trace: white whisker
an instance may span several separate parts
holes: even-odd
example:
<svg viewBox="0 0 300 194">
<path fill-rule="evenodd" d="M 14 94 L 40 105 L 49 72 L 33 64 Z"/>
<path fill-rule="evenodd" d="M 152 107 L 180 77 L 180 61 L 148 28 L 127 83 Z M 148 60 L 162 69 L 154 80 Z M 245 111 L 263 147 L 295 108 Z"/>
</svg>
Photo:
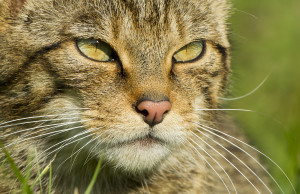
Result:
<svg viewBox="0 0 300 194">
<path fill-rule="evenodd" d="M 62 164 L 63 164 L 75 154 L 83 149 L 87 144 L 84 144 L 86 145 L 82 147 L 70 156 L 61 163 L 57 168 L 58 170 L 60 168 Z M 91 136 L 94 134 L 90 134 L 86 136 L 79 139 L 75 140 L 72 142 L 65 145 L 66 146 L 72 143 L 74 143 L 78 141 L 82 141 L 81 140 Z M 70 169 L 71 171 L 71 168 Z"/>
<path fill-rule="evenodd" d="M 65 132 L 67 131 L 61 130 L 57 130 L 56 129 L 57 133 L 54 133 L 48 136 L 43 137 L 38 140 L 31 142 L 29 145 L 37 143 L 38 145 L 38 142 L 42 141 L 46 141 L 43 139 L 47 139 L 45 138 L 49 139 L 49 138 L 60 134 Z M 80 128 L 83 126 L 79 126 L 71 128 L 68 128 L 73 130 L 74 129 Z M 54 128 L 53 126 L 52 128 L 45 129 L 47 130 Z M 38 132 L 45 131 L 44 129 L 42 130 L 41 130 Z M 24 137 L 28 136 L 27 134 L 26 136 L 22 136 Z M 31 135 L 33 134 L 28 134 Z M 61 127 L 60 125 L 59 127 Z"/>
<path fill-rule="evenodd" d="M 55 152 L 57 152 L 56 155 L 60 152 L 60 150 L 67 146 L 68 145 L 73 143 L 77 141 L 76 140 L 72 142 L 72 140 L 78 137 L 86 134 L 91 132 L 95 130 L 96 129 L 92 129 L 84 131 L 83 131 L 77 134 L 76 135 L 62 141 L 52 146 L 40 153 L 41 156 L 44 152 L 45 153 L 55 147 L 60 144 L 63 144 L 57 148 L 46 155 L 45 157 L 47 157 L 54 153 Z"/>
<path fill-rule="evenodd" d="M 256 176 L 259 180 L 267 189 L 270 193 L 272 193 L 265 183 L 262 181 L 260 177 L 258 177 L 256 173 L 248 166 L 239 158 L 235 155 L 222 145 L 214 140 L 204 133 L 197 129 L 198 133 L 199 132 L 215 143 L 221 147 L 235 158 L 245 166 L 250 172 Z M 220 154 L 224 159 L 226 158 L 226 161 L 230 163 L 246 180 L 259 192 L 257 188 L 254 185 L 240 170 L 228 160 L 227 159 L 227 158 L 221 154 Z M 219 153 L 218 151 L 206 142 L 204 140 L 204 143 L 210 147 L 215 151 L 218 153 Z M 202 141 L 203 141 L 203 139 L 199 137 Z M 194 132 L 191 132 L 195 135 L 197 135 L 193 133 Z"/>
<path fill-rule="evenodd" d="M 192 133 L 192 134 L 202 141 L 204 143 L 207 145 L 217 153 L 231 165 L 240 173 L 250 182 L 251 183 L 245 176 L 242 172 L 240 172 L 240 170 L 233 164 L 222 154 L 205 141 L 203 139 L 193 132 Z M 236 193 L 237 193 L 237 191 L 234 184 L 233 183 L 230 177 L 226 172 L 224 169 L 225 174 L 228 176 L 228 177 Z"/>
<path fill-rule="evenodd" d="M 73 115 L 77 115 L 81 113 L 73 113 L 71 114 L 65 114 L 49 115 L 39 116 L 27 117 L 18 119 L 12 120 L 6 122 L 0 123 L 0 127 L 1 126 L 5 124 L 11 123 L 24 120 L 34 119 L 38 118 L 53 117 L 68 116 Z"/>
<path fill-rule="evenodd" d="M 76 135 L 66 139 L 55 144 L 48 148 L 42 152 L 39 154 L 41 154 L 45 153 L 58 145 L 63 144 L 63 145 L 59 147 L 59 148 L 63 147 L 65 142 L 69 142 L 76 138 L 77 137 L 83 135 L 92 131 L 92 130 L 90 131 L 83 131 L 78 134 L 76 134 Z M 52 152 L 48 153 L 50 154 L 54 153 Z"/>
<path fill-rule="evenodd" d="M 248 40 L 248 38 L 247 38 L 244 36 L 243 36 L 240 34 L 233 32 L 231 32 L 229 33 L 239 38 L 244 40 Z"/>
<path fill-rule="evenodd" d="M 239 12 L 243 13 L 250 16 L 255 19 L 258 20 L 259 18 L 253 14 L 250 13 L 239 9 L 234 8 L 234 10 L 238 11 Z"/>
<path fill-rule="evenodd" d="M 78 150 L 74 153 L 72 153 L 72 154 L 69 158 L 65 159 L 67 160 L 73 156 L 75 154 L 77 155 L 75 157 L 71 166 L 71 170 L 73 166 L 75 162 L 75 161 L 79 154 L 82 149 L 92 142 L 98 139 L 101 135 L 102 134 L 98 135 L 98 136 L 94 138 L 89 141 Z M 78 153 L 76 154 L 76 153 L 77 151 Z"/>
<path fill-rule="evenodd" d="M 37 126 L 32 128 L 29 128 L 21 130 L 14 132 L 1 136 L 0 137 L 5 137 L 16 134 L 21 132 L 25 132 L 36 129 L 47 127 L 52 127 L 50 128 L 46 128 L 46 130 L 51 129 L 56 126 L 57 127 L 63 126 L 71 124 L 79 123 L 83 121 L 71 121 L 73 122 L 62 123 L 64 124 L 59 123 L 58 125 L 58 123 L 46 125 Z M 86 121 L 90 121 L 88 120 L 83 120 Z M 20 136 L 23 137 L 25 136 Z"/>
<path fill-rule="evenodd" d="M 92 154 L 92 153 L 94 149 L 95 149 L 104 142 L 107 138 L 108 137 L 105 138 L 100 141 L 99 141 L 91 148 L 90 149 L 88 153 L 88 155 L 84 163 L 85 166 L 92 157 L 89 156 Z M 102 134 L 103 136 L 104 132 L 100 134 L 97 138 L 99 138 Z"/>
<path fill-rule="evenodd" d="M 250 157 L 252 159 L 267 173 L 277 186 L 278 186 L 282 193 L 284 193 L 282 189 L 278 183 L 274 178 L 265 168 L 262 164 L 255 159 L 252 155 L 247 152 L 242 148 L 228 140 L 227 139 L 212 132 L 207 130 L 204 128 L 198 125 L 198 127 L 202 128 L 203 129 L 209 133 L 222 139 L 230 144 L 234 146 Z M 210 138 L 213 141 L 218 144 L 219 146 L 223 147 L 221 144 L 220 146 L 219 143 L 214 140 Z M 206 136 L 208 135 L 206 135 L 200 131 L 201 130 L 195 129 L 204 135 Z"/>
<path fill-rule="evenodd" d="M 219 174 L 214 168 L 205 158 L 193 145 L 189 140 L 188 142 L 192 147 L 204 161 L 208 164 L 218 177 L 221 181 L 225 187 L 229 194 L 230 193 L 231 193 L 229 189 L 223 179 Z M 188 138 L 192 141 L 202 150 L 206 152 L 206 154 L 207 154 L 213 159 L 206 151 L 193 140 L 190 138 Z M 219 164 L 218 162 L 214 160 L 217 164 Z M 222 166 L 218 165 L 223 169 L 224 170 Z"/>
<path fill-rule="evenodd" d="M 211 130 L 222 134 L 239 142 L 243 144 L 257 152 L 262 155 L 274 164 L 283 174 L 290 184 L 295 194 L 296 194 L 296 191 L 291 181 L 286 174 L 279 165 L 268 156 L 262 152 L 250 145 L 230 135 L 218 130 L 208 126 L 202 125 L 204 124 L 196 123 L 199 125 L 205 128 L 204 130 L 213 133 L 207 129 L 209 129 Z M 259 162 L 257 162 L 273 180 L 277 185 L 280 189 L 282 191 L 281 187 L 279 185 L 275 179 L 273 178 L 272 177 L 270 173 L 263 167 L 262 166 Z M 215 135 L 223 139 L 229 143 L 239 148 L 240 147 L 234 144 L 230 141 L 222 137 L 217 135 L 218 134 L 212 133 Z M 243 152 L 247 154 L 247 152 L 245 151 Z M 240 149 L 243 151 L 243 150 L 241 147 Z M 249 153 L 250 157 L 252 156 Z"/>
<path fill-rule="evenodd" d="M 224 111 L 237 111 L 252 112 L 256 112 L 256 111 L 244 109 L 195 109 L 197 110 L 212 111 L 219 111 L 217 110 Z"/>
<path fill-rule="evenodd" d="M 77 137 L 82 136 L 80 135 L 84 135 L 94 130 L 95 129 L 90 129 L 92 130 L 83 131 L 78 134 L 76 134 L 76 135 L 62 141 L 53 145 L 37 155 L 36 158 L 38 158 L 42 155 L 48 151 L 49 151 L 53 148 L 61 144 L 64 144 L 62 145 L 60 146 L 54 150 L 49 153 L 48 153 L 42 158 L 47 158 L 52 154 L 55 152 L 57 153 L 54 155 L 57 155 L 61 149 L 62 149 L 68 145 L 73 143 L 77 141 L 76 140 L 72 142 L 71 141 Z M 65 144 L 64 143 L 66 142 L 70 142 L 72 143 Z M 31 167 L 32 168 L 34 168 L 36 164 Z M 28 164 L 28 165 L 33 162 L 33 161 Z M 24 172 L 24 171 L 26 168 L 22 171 Z"/>
<path fill-rule="evenodd" d="M 11 143 L 5 146 L 5 148 L 9 147 L 10 146 L 16 144 L 14 143 L 19 143 L 27 141 L 33 139 L 45 136 L 52 134 L 58 134 L 72 130 L 77 128 L 81 128 L 83 126 L 78 126 L 76 127 L 71 128 L 60 130 L 58 130 L 47 133 L 36 136 L 21 140 L 21 141 Z"/>
<path fill-rule="evenodd" d="M 258 90 L 265 82 L 269 77 L 271 73 L 270 74 L 266 76 L 262 82 L 253 90 L 246 94 L 238 97 L 230 98 L 220 98 L 220 99 L 229 101 L 238 100 L 246 97 L 252 94 Z"/>
<path fill-rule="evenodd" d="M 73 117 L 69 118 L 64 118 L 54 119 L 42 120 L 32 121 L 20 123 L 8 125 L 2 126 L 0 128 L 17 126 L 22 125 L 36 123 L 46 122 L 59 121 L 68 120 L 76 118 L 79 118 L 77 117 Z"/>
</svg>

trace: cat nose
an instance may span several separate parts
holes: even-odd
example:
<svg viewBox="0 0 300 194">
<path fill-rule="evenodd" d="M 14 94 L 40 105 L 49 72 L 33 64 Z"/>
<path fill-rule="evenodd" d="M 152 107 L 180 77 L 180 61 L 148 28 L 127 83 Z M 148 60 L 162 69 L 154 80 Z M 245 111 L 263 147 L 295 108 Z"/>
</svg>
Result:
<svg viewBox="0 0 300 194">
<path fill-rule="evenodd" d="M 153 126 L 157 124 L 162 122 L 164 114 L 166 114 L 171 108 L 171 103 L 168 101 L 162 101 L 156 102 L 148 100 L 144 100 L 137 105 L 137 112 L 138 112 L 144 115 L 144 118 L 145 122 L 151 126 Z"/>
</svg>

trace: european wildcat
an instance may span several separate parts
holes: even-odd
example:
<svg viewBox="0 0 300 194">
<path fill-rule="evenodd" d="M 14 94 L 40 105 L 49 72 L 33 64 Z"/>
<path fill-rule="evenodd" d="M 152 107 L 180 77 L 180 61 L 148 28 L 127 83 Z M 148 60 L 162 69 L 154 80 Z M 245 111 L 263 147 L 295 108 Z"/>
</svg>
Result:
<svg viewBox="0 0 300 194">
<path fill-rule="evenodd" d="M 1 0 L 0 5 L 0 21 L 1 91 L 0 95 L 1 141 L 9 150 L 13 146 L 13 157 L 20 169 L 25 170 L 29 158 L 34 152 L 32 181 L 38 173 L 38 166 L 41 170 L 52 161 L 53 180 L 52 189 L 53 193 L 73 193 L 76 188 L 81 194 L 87 188 L 99 159 L 103 157 L 102 169 L 92 192 L 97 193 L 224 193 L 228 192 L 251 193 L 256 192 L 267 193 L 270 189 L 264 177 L 263 169 L 257 162 L 255 154 L 248 150 L 254 159 L 235 146 L 237 143 L 241 148 L 246 149 L 240 142 L 228 143 L 226 133 L 244 140 L 243 136 L 232 126 L 229 118 L 217 110 L 226 86 L 228 75 L 230 71 L 226 21 L 229 6 L 226 0 L 34 0 Z M 5 163 L 0 170 L 0 193 L 21 189 L 9 165 Z M 48 176 L 44 176 L 43 189 L 47 188 Z M 36 185 L 35 192 L 40 192 L 40 187 Z"/>
</svg>

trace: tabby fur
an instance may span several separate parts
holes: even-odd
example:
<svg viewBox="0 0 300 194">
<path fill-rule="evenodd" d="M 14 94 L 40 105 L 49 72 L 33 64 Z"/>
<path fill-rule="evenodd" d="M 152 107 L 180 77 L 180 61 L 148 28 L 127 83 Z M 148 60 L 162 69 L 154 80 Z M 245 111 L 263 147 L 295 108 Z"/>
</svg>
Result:
<svg viewBox="0 0 300 194">
<path fill-rule="evenodd" d="M 0 140 L 7 149 L 12 151 L 12 156 L 18 167 L 23 171 L 32 160 L 32 182 L 38 175 L 38 169 L 44 169 L 50 162 L 52 166 L 52 193 L 83 193 L 89 184 L 99 159 L 103 158 L 100 172 L 92 193 L 219 193 L 234 192 L 233 184 L 239 193 L 254 193 L 256 189 L 246 180 L 249 179 L 261 193 L 266 193 L 266 188 L 259 179 L 231 154 L 208 138 L 214 139 L 245 163 L 267 184 L 262 170 L 257 163 L 240 150 L 217 136 L 223 134 L 215 132 L 211 133 L 199 127 L 199 123 L 219 130 L 245 141 L 244 135 L 232 123 L 230 118 L 221 111 L 203 110 L 220 108 L 221 98 L 224 94 L 230 72 L 230 46 L 227 36 L 227 19 L 230 7 L 226 0 L 42 0 L 0 0 L 0 122 Z M 79 53 L 74 41 L 83 38 L 93 38 L 105 41 L 117 52 L 120 61 L 103 63 L 90 60 Z M 157 101 L 169 98 L 173 108 L 165 116 L 163 122 L 151 128 L 134 108 L 141 99 L 149 99 Z M 206 41 L 206 49 L 203 57 L 195 62 L 173 64 L 172 59 L 173 54 L 182 47 L 196 40 Z M 0 193 L 20 191 L 21 187 L 9 165 L 6 161 L 0 169 Z M 142 138 L 149 133 L 165 143 L 148 146 L 127 143 L 133 140 Z M 245 174 L 246 179 L 213 149 L 207 145 L 204 141 L 210 144 Z M 42 188 L 46 191 L 49 182 L 47 173 L 42 180 Z M 38 184 L 33 188 L 34 192 L 41 192 Z M 62 149 L 51 152 L 62 145 L 66 145 Z M 1 161 L 6 157 L 0 152 Z M 256 154 L 246 150 L 256 158 Z M 245 145 L 239 144 L 242 148 L 247 149 Z M 193 135 L 198 135 L 203 141 Z M 208 152 L 215 160 L 210 158 Z"/>
</svg>

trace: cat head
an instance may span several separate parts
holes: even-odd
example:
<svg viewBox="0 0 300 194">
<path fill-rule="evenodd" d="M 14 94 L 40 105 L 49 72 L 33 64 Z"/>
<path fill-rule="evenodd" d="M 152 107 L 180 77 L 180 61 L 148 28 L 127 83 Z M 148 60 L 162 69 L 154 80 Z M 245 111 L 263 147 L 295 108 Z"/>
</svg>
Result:
<svg viewBox="0 0 300 194">
<path fill-rule="evenodd" d="M 197 121 L 210 122 L 212 115 L 200 109 L 216 108 L 224 91 L 229 71 L 229 44 L 227 39 L 226 20 L 229 7 L 225 0 L 157 0 L 153 1 L 139 0 L 118 0 L 114 1 L 98 0 L 30 0 L 24 1 L 8 0 L 1 1 L 0 29 L 1 75 L 1 118 L 20 117 L 26 115 L 70 114 L 76 110 L 79 115 L 76 119 L 83 126 L 82 131 L 86 131 L 95 139 L 91 144 L 98 146 L 92 152 L 96 158 L 103 154 L 105 160 L 118 167 L 130 172 L 138 172 L 150 170 L 159 164 L 185 141 L 196 126 L 192 123 Z"/>
</svg>

